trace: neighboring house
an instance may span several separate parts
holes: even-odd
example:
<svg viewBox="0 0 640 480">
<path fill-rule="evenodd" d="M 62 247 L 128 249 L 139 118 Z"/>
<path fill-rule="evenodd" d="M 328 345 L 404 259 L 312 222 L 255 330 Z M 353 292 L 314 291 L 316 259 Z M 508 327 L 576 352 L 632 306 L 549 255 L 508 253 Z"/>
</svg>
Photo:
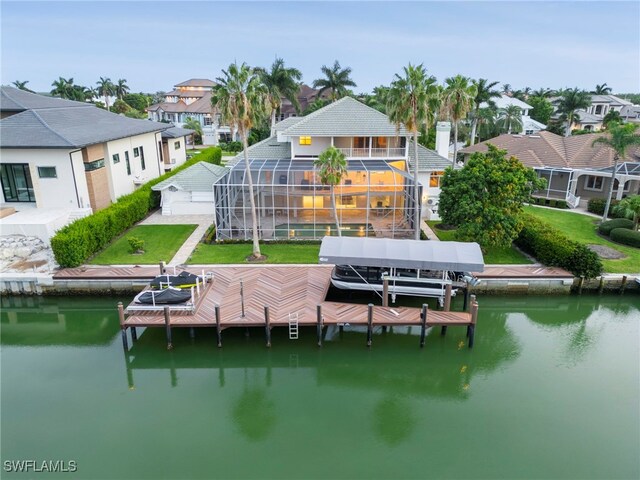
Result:
<svg viewBox="0 0 640 480">
<path fill-rule="evenodd" d="M 54 231 L 70 221 L 106 207 L 119 197 L 132 192 L 140 185 L 164 173 L 161 150 L 162 144 L 161 132 L 170 126 L 165 124 L 133 119 L 112 113 L 89 104 L 42 96 L 10 87 L 1 87 L 0 149 L 3 161 L 0 167 L 3 196 L 0 205 L 3 210 L 19 212 L 1 219 L 3 234 L 12 233 L 34 234 L 47 241 Z"/>
<path fill-rule="evenodd" d="M 337 209 L 343 235 L 363 236 L 412 237 L 414 230 L 414 181 L 409 169 L 413 160 L 409 139 L 410 135 L 404 128 L 397 129 L 387 116 L 350 97 L 346 97 L 304 117 L 290 117 L 277 124 L 273 136 L 250 147 L 247 151 L 253 181 L 260 236 L 265 239 L 290 238 L 320 238 L 327 234 L 336 234 L 329 186 L 320 183 L 314 162 L 325 149 L 332 145 L 343 151 L 347 158 L 347 173 L 335 190 Z M 229 171 L 213 185 L 216 233 L 218 240 L 233 238 L 248 239 L 252 234 L 252 225 L 248 181 L 245 170 L 244 153 L 240 153 L 228 163 Z M 423 190 L 422 198 L 426 207 L 429 198 L 434 199 L 439 192 L 439 174 L 450 161 L 421 147 L 419 151 L 418 164 L 428 189 Z"/>
<path fill-rule="evenodd" d="M 621 116 L 624 122 L 629 122 L 640 123 L 640 106 L 636 105 L 627 105 L 622 108 L 621 112 Z"/>
<path fill-rule="evenodd" d="M 591 94 L 591 105 L 586 109 L 580 109 L 576 111 L 577 118 L 572 125 L 571 130 L 600 131 L 603 127 L 603 121 L 608 112 L 615 111 L 620 112 L 623 121 L 638 121 L 638 115 L 640 112 L 640 107 L 634 105 L 630 102 L 613 95 L 609 95 Z M 561 97 L 554 97 L 549 100 L 554 103 Z M 557 112 L 552 118 L 559 118 Z"/>
<path fill-rule="evenodd" d="M 162 154 L 164 170 L 170 170 L 182 164 L 186 161 L 186 149 L 187 139 L 192 137 L 194 131 L 177 127 L 172 127 L 162 131 Z"/>
<path fill-rule="evenodd" d="M 534 134 L 542 130 L 546 129 L 547 126 L 535 120 L 530 117 L 530 112 L 533 108 L 532 106 L 517 98 L 502 94 L 499 98 L 493 99 L 491 100 L 496 106 L 498 110 L 505 109 L 510 106 L 514 105 L 521 109 L 521 114 L 522 128 L 521 132 L 512 132 L 529 135 Z M 488 104 L 484 103 L 480 106 L 484 108 L 489 106 Z"/>
<path fill-rule="evenodd" d="M 277 116 L 277 120 L 281 121 L 291 117 L 296 117 L 302 114 L 310 104 L 319 98 L 324 99 L 328 99 L 329 97 L 330 91 L 326 90 L 322 95 L 319 95 L 319 89 L 315 89 L 305 84 L 301 84 L 297 99 L 300 107 L 300 112 L 298 113 L 292 103 L 288 99 L 284 98 L 282 99 L 282 103 L 279 114 Z"/>
<path fill-rule="evenodd" d="M 183 127 L 187 118 L 193 118 L 201 124 L 203 132 L 202 139 L 204 145 L 216 145 L 221 141 L 227 141 L 231 139 L 231 131 L 229 126 L 223 126 L 219 124 L 220 116 L 215 114 L 211 103 L 212 87 L 216 85 L 214 81 L 207 79 L 191 79 L 174 86 L 174 90 L 166 94 L 164 102 L 152 105 L 147 110 L 149 120 L 172 123 L 179 127 Z"/>
<path fill-rule="evenodd" d="M 526 136 L 505 134 L 462 150 L 466 161 L 473 152 L 487 152 L 487 144 L 492 144 L 518 158 L 523 164 L 536 170 L 539 176 L 547 179 L 547 189 L 537 192 L 535 196 L 552 199 L 564 199 L 573 208 L 591 198 L 606 198 L 608 192 L 614 161 L 614 155 L 611 149 L 601 144 L 591 145 L 600 134 L 589 134 L 564 137 L 545 131 L 535 135 Z M 614 198 L 618 199 L 640 192 L 640 147 L 628 152 L 626 157 L 619 161 L 613 193 Z"/>
<path fill-rule="evenodd" d="M 228 168 L 204 162 L 199 162 L 187 168 L 173 176 L 153 186 L 152 190 L 161 192 L 162 215 L 203 214 L 214 214 L 214 208 L 213 185 L 222 179 L 229 172 Z"/>
</svg>

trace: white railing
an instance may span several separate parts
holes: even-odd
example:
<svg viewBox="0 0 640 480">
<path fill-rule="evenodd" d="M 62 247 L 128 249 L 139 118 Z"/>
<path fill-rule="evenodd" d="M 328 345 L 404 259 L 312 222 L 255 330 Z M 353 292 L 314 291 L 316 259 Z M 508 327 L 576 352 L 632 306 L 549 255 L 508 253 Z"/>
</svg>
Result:
<svg viewBox="0 0 640 480">
<path fill-rule="evenodd" d="M 576 208 L 578 205 L 580 201 L 580 197 L 576 196 L 573 194 L 569 192 L 567 192 L 566 199 L 568 205 L 572 208 Z"/>
<path fill-rule="evenodd" d="M 395 147 L 391 148 L 337 148 L 349 158 L 370 158 L 375 157 L 379 158 L 396 157 L 405 157 L 405 148 L 401 147 Z"/>
</svg>

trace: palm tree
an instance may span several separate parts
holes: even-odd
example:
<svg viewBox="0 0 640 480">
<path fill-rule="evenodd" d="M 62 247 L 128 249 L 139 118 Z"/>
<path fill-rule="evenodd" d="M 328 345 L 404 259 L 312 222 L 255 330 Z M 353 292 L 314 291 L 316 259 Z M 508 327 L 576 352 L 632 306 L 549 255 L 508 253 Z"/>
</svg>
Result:
<svg viewBox="0 0 640 480">
<path fill-rule="evenodd" d="M 334 63 L 333 67 L 330 68 L 325 65 L 322 66 L 321 71 L 326 77 L 314 80 L 313 85 L 314 88 L 320 88 L 317 96 L 320 97 L 325 91 L 330 90 L 331 98 L 333 102 L 347 95 L 347 87 L 357 87 L 356 83 L 350 78 L 351 70 L 350 66 L 342 69 L 337 59 Z"/>
<path fill-rule="evenodd" d="M 66 79 L 60 76 L 59 79 L 54 81 L 51 86 L 55 87 L 50 91 L 51 95 L 60 97 L 61 98 L 69 98 L 73 89 L 73 85 L 74 81 L 73 78 Z"/>
<path fill-rule="evenodd" d="M 197 120 L 191 117 L 187 117 L 183 123 L 183 127 L 187 129 L 193 130 L 195 131 L 194 136 L 194 144 L 202 144 L 202 138 L 203 132 L 201 123 Z"/>
<path fill-rule="evenodd" d="M 122 100 L 122 97 L 127 94 L 130 90 L 129 86 L 126 83 L 126 79 L 119 79 L 115 85 L 114 86 L 115 93 L 120 100 Z"/>
<path fill-rule="evenodd" d="M 12 85 L 17 88 L 21 90 L 27 91 L 33 93 L 33 91 L 26 87 L 26 84 L 30 82 L 28 81 L 21 81 L 15 80 L 17 81 L 12 82 Z"/>
<path fill-rule="evenodd" d="M 640 221 L 640 195 L 633 195 L 621 200 L 619 204 L 612 208 L 615 213 L 621 214 L 626 217 L 632 217 L 634 223 L 633 230 L 638 230 Z"/>
<path fill-rule="evenodd" d="M 617 171 L 618 161 L 625 156 L 627 149 L 634 145 L 640 145 L 640 136 L 635 133 L 639 125 L 632 123 L 625 124 L 610 124 L 608 131 L 608 135 L 598 137 L 592 142 L 592 146 L 598 144 L 602 144 L 608 147 L 614 151 L 614 163 L 603 218 L 603 222 L 607 219 L 613 192 L 613 188 Z"/>
<path fill-rule="evenodd" d="M 521 108 L 515 105 L 510 105 L 505 108 L 499 110 L 498 115 L 497 125 L 501 130 L 503 132 L 510 134 L 514 131 L 519 133 L 522 129 Z"/>
<path fill-rule="evenodd" d="M 333 146 L 330 146 L 320 154 L 313 164 L 317 168 L 321 184 L 330 186 L 332 206 L 336 225 L 337 234 L 341 237 L 341 232 L 337 210 L 334 187 L 341 183 L 342 178 L 347 174 L 347 165 L 346 156 L 338 149 Z"/>
<path fill-rule="evenodd" d="M 500 83 L 498 81 L 490 82 L 486 79 L 481 78 L 481 79 L 472 81 L 475 86 L 476 84 L 477 91 L 474 100 L 474 105 L 472 121 L 470 144 L 474 146 L 479 116 L 479 111 L 481 107 L 481 104 L 486 103 L 491 107 L 493 103 L 491 99 L 500 97 L 501 93 L 496 89 L 493 88 Z"/>
<path fill-rule="evenodd" d="M 104 97 L 105 101 L 105 105 L 108 111 L 110 110 L 109 101 L 109 97 L 114 95 L 116 87 L 111 81 L 110 78 L 106 78 L 100 77 L 100 79 L 97 83 L 97 90 L 99 94 Z"/>
<path fill-rule="evenodd" d="M 473 119 L 477 121 L 478 133 L 478 140 L 483 141 L 492 138 L 497 135 L 495 120 L 497 114 L 495 108 L 487 107 L 489 108 L 481 108 Z"/>
<path fill-rule="evenodd" d="M 414 153 L 414 200 L 415 204 L 414 223 L 414 234 L 417 241 L 420 237 L 420 215 L 421 205 L 419 193 L 418 168 L 418 130 L 429 122 L 430 118 L 435 116 L 434 101 L 438 91 L 435 77 L 427 75 L 426 70 L 422 64 L 415 66 L 410 64 L 403 68 L 404 76 L 396 74 L 387 94 L 387 113 L 391 121 L 395 123 L 397 129 L 403 126 L 412 133 Z"/>
<path fill-rule="evenodd" d="M 458 139 L 458 122 L 466 117 L 467 113 L 470 111 L 477 93 L 477 87 L 471 82 L 469 78 L 461 75 L 456 75 L 445 80 L 446 85 L 444 93 L 444 100 L 448 113 L 454 124 L 454 151 L 453 162 L 454 166 L 457 159 Z"/>
<path fill-rule="evenodd" d="M 576 110 L 589 108 L 591 101 L 591 95 L 587 92 L 574 87 L 575 88 L 562 90 L 561 95 L 555 102 L 558 113 L 560 113 L 563 120 L 567 122 L 565 133 L 566 138 L 571 135 L 571 127 L 576 119 L 580 117 L 576 114 Z"/>
<path fill-rule="evenodd" d="M 607 83 L 605 83 L 600 85 L 597 84 L 595 88 L 595 89 L 590 93 L 603 95 L 610 94 L 612 91 L 611 87 L 607 87 Z"/>
<path fill-rule="evenodd" d="M 550 97 L 552 93 L 551 89 L 545 88 L 540 88 L 531 92 L 531 96 L 534 97 L 548 98 Z"/>
<path fill-rule="evenodd" d="M 266 116 L 266 112 L 268 108 L 268 92 L 266 86 L 262 83 L 258 72 L 244 63 L 240 66 L 234 62 L 226 71 L 222 70 L 223 76 L 216 79 L 218 84 L 213 87 L 211 101 L 213 106 L 220 115 L 222 121 L 236 126 L 243 142 L 246 177 L 248 182 L 252 221 L 253 249 L 254 260 L 262 257 L 260 250 L 257 217 L 254 194 L 254 190 L 248 155 L 248 138 L 249 130 Z"/>
<path fill-rule="evenodd" d="M 512 91 L 512 88 L 510 84 L 506 83 L 503 85 L 502 93 L 506 95 L 510 95 Z"/>
<path fill-rule="evenodd" d="M 260 74 L 263 83 L 266 87 L 268 91 L 268 96 L 271 107 L 271 130 L 273 135 L 273 129 L 276 122 L 276 113 L 280 108 L 282 103 L 282 99 L 285 98 L 290 101 L 298 113 L 300 109 L 298 98 L 298 94 L 300 89 L 299 82 L 302 78 L 302 74 L 297 68 L 286 68 L 282 58 L 276 58 L 269 71 L 262 69 L 256 69 Z"/>
</svg>

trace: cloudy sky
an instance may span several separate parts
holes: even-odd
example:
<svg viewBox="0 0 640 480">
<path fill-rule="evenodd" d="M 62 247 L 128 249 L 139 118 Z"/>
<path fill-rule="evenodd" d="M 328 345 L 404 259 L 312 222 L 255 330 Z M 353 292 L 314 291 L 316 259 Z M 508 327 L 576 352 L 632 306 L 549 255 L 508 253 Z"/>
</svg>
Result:
<svg viewBox="0 0 640 480">
<path fill-rule="evenodd" d="M 268 67 L 276 56 L 282 56 L 288 65 L 299 67 L 308 83 L 319 77 L 321 64 L 332 64 L 335 59 L 352 68 L 357 92 L 370 91 L 375 85 L 388 84 L 407 62 L 422 63 L 440 80 L 458 73 L 475 78 L 483 77 L 511 84 L 514 88 L 579 86 L 588 89 L 605 82 L 617 92 L 640 92 L 640 2 L 541 2 L 428 2 L 244 2 L 108 1 L 42 2 L 1 0 L 1 80 L 4 85 L 16 80 L 29 80 L 29 88 L 47 92 L 56 77 L 73 77 L 77 84 L 94 85 L 98 77 L 125 78 L 133 91 L 169 90 L 174 84 L 189 78 L 214 78 L 233 60 Z"/>
</svg>

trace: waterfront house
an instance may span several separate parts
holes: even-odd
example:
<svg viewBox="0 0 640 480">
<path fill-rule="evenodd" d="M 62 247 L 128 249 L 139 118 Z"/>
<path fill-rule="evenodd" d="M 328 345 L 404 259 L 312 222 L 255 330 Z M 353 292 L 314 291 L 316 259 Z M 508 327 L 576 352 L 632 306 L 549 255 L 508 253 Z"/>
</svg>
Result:
<svg viewBox="0 0 640 480">
<path fill-rule="evenodd" d="M 58 228 L 76 219 L 106 207 L 123 195 L 133 192 L 138 186 L 163 174 L 162 132 L 172 126 L 166 124 L 134 119 L 112 113 L 89 104 L 44 96 L 8 87 L 1 87 L 0 151 L 2 156 L 1 177 L 3 195 L 0 205 L 3 210 L 2 234 L 19 233 L 38 236 L 46 241 Z"/>
<path fill-rule="evenodd" d="M 637 116 L 637 105 L 635 110 L 634 105 L 630 102 L 626 100 L 610 94 L 600 95 L 602 94 L 591 94 L 591 99 L 590 106 L 586 109 L 580 109 L 576 111 L 576 117 L 571 127 L 571 130 L 577 130 L 598 131 L 603 128 L 603 121 L 606 115 L 612 111 L 616 111 L 620 113 L 624 121 L 633 121 Z M 554 104 L 561 97 L 554 97 L 549 100 Z M 560 118 L 557 111 L 552 117 L 556 119 Z"/>
<path fill-rule="evenodd" d="M 472 153 L 487 151 L 487 144 L 494 145 L 519 159 L 521 163 L 534 169 L 539 176 L 547 179 L 547 188 L 543 191 L 535 192 L 535 196 L 551 199 L 566 200 L 569 206 L 573 208 L 591 198 L 607 198 L 614 161 L 614 155 L 611 149 L 601 144 L 592 146 L 593 141 L 601 134 L 589 134 L 564 137 L 543 130 L 535 135 L 513 135 L 505 134 L 466 148 L 461 151 L 467 161 Z M 627 150 L 627 155 L 619 161 L 613 193 L 613 198 L 620 199 L 640 192 L 640 148 Z"/>
<path fill-rule="evenodd" d="M 202 128 L 202 141 L 204 145 L 216 145 L 221 141 L 231 141 L 231 131 L 229 126 L 220 125 L 220 115 L 215 113 L 211 103 L 212 87 L 216 85 L 214 81 L 207 79 L 191 79 L 175 85 L 173 90 L 165 94 L 165 101 L 148 107 L 147 112 L 150 120 L 161 122 L 170 122 L 181 128 L 189 117 L 199 122 Z"/>
<path fill-rule="evenodd" d="M 532 106 L 517 98 L 502 94 L 499 98 L 492 99 L 492 103 L 496 106 L 499 111 L 511 106 L 517 106 L 521 111 L 521 116 L 522 128 L 520 132 L 513 132 L 527 135 L 534 134 L 546 128 L 547 126 L 535 120 L 530 117 L 530 112 L 533 108 Z M 482 103 L 481 107 L 485 108 L 489 106 L 487 103 Z"/>
</svg>

